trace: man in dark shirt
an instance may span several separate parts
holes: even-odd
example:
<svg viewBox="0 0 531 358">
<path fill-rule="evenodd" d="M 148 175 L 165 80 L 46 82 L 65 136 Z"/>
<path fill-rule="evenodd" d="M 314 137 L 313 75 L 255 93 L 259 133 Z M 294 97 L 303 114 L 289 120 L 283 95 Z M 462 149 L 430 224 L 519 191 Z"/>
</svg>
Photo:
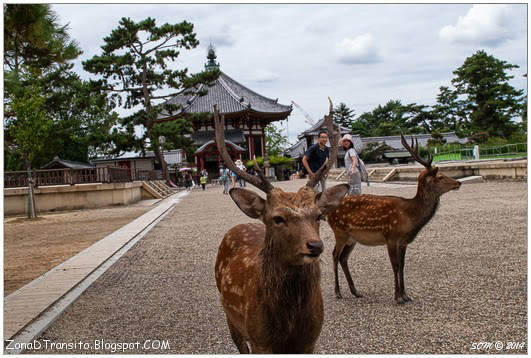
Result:
<svg viewBox="0 0 531 358">
<path fill-rule="evenodd" d="M 326 146 L 326 142 L 328 141 L 328 136 L 326 132 L 322 131 L 319 132 L 318 143 L 311 145 L 307 150 L 302 160 L 304 166 L 309 175 L 310 178 L 312 178 L 319 168 L 324 164 L 326 160 L 329 156 L 329 150 Z M 325 191 L 325 177 L 319 183 L 319 187 L 318 191 Z"/>
</svg>

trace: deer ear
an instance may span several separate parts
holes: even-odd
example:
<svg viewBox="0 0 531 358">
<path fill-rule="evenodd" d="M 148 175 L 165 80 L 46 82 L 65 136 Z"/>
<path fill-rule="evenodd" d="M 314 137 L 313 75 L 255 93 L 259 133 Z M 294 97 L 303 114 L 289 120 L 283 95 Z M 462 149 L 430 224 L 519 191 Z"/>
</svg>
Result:
<svg viewBox="0 0 531 358">
<path fill-rule="evenodd" d="M 247 215 L 252 218 L 258 219 L 262 219 L 264 211 L 265 205 L 265 200 L 258 195 L 254 192 L 244 189 L 238 188 L 234 188 L 229 191 L 230 196 L 240 209 Z"/>
<path fill-rule="evenodd" d="M 316 194 L 316 202 L 321 211 L 322 214 L 326 215 L 331 212 L 335 210 L 342 202 L 344 197 L 347 193 L 349 189 L 349 184 L 340 184 L 325 190 L 326 191 Z"/>
<path fill-rule="evenodd" d="M 438 173 L 438 169 L 440 168 L 436 167 L 432 167 L 430 171 L 429 170 L 428 175 L 433 176 L 434 176 Z"/>
</svg>

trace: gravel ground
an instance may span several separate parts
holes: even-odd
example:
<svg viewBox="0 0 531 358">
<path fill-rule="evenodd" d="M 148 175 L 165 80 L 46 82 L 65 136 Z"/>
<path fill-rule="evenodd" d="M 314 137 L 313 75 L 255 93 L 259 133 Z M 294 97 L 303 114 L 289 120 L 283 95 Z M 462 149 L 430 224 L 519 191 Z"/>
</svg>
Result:
<svg viewBox="0 0 531 358">
<path fill-rule="evenodd" d="M 405 267 L 406 286 L 413 301 L 405 305 L 397 306 L 393 299 L 393 275 L 385 247 L 357 246 L 350 259 L 350 264 L 357 287 L 363 298 L 351 298 L 342 272 L 340 281 L 344 298 L 338 301 L 334 295 L 331 253 L 334 243 L 332 231 L 325 222 L 320 232 L 326 246 L 322 261 L 322 283 L 325 306 L 325 320 L 315 353 L 498 353 L 494 346 L 473 351 L 478 342 L 504 342 L 502 353 L 527 353 L 527 182 L 489 182 L 461 186 L 461 190 L 444 195 L 438 212 L 409 247 Z M 108 353 L 117 347 L 110 343 L 140 341 L 140 347 L 126 352 L 145 353 L 213 354 L 238 353 L 229 335 L 214 279 L 214 265 L 217 248 L 225 232 L 236 224 L 250 221 L 219 188 L 210 188 L 205 192 L 195 191 L 183 199 L 176 208 L 84 293 L 39 339 L 57 343 L 80 342 L 91 344 L 93 349 L 62 350 L 49 348 L 35 353 Z M 384 187 L 377 185 L 362 189 L 366 193 L 412 197 L 416 190 L 414 186 Z M 168 340 L 170 348 L 162 350 L 143 348 L 144 340 Z M 304 181 L 278 183 L 285 190 L 296 190 Z M 108 343 L 107 350 L 97 350 L 94 341 L 102 339 Z M 507 342 L 524 342 L 521 349 L 507 349 Z"/>
</svg>

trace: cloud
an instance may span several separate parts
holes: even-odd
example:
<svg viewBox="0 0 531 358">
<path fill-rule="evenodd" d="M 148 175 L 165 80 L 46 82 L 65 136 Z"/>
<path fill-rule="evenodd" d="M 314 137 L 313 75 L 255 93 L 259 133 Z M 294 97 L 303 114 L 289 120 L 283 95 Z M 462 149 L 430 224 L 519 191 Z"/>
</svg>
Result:
<svg viewBox="0 0 531 358">
<path fill-rule="evenodd" d="M 236 41 L 232 35 L 229 32 L 230 29 L 228 27 L 224 27 L 222 32 L 215 34 L 208 34 L 208 36 L 204 36 L 204 38 L 200 42 L 204 44 L 211 43 L 216 47 L 231 47 L 235 45 Z"/>
<path fill-rule="evenodd" d="M 363 64 L 379 62 L 380 60 L 380 56 L 376 47 L 373 42 L 372 35 L 368 34 L 363 34 L 352 39 L 350 38 L 344 38 L 341 42 L 336 45 L 336 51 L 339 61 L 346 64 Z"/>
<path fill-rule="evenodd" d="M 251 81 L 262 83 L 266 83 L 275 82 L 279 77 L 279 75 L 268 70 L 264 69 L 258 69 L 252 73 L 251 76 Z"/>
<path fill-rule="evenodd" d="M 459 18 L 456 25 L 448 25 L 442 28 L 439 32 L 439 37 L 443 40 L 455 43 L 480 44 L 478 45 L 497 46 L 505 41 L 515 37 L 514 18 L 515 15 L 509 6 L 498 4 L 482 4 L 472 6 L 465 16 Z"/>
</svg>

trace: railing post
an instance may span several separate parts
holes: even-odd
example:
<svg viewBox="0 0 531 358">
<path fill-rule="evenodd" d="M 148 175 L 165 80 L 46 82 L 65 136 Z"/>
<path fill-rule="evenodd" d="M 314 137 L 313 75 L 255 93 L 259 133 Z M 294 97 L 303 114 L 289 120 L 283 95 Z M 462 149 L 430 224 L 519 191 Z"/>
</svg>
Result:
<svg viewBox="0 0 531 358">
<path fill-rule="evenodd" d="M 475 145 L 473 151 L 474 158 L 475 160 L 479 160 L 480 158 L 479 150 L 479 146 L 477 145 Z"/>
</svg>

